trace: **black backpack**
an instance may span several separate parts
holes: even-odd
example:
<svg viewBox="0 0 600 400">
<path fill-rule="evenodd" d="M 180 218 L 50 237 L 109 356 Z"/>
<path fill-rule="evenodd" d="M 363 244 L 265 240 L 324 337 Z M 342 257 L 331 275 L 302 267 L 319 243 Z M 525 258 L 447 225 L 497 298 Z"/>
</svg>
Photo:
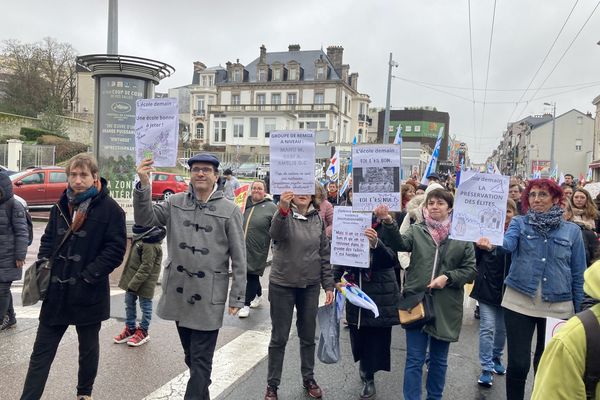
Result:
<svg viewBox="0 0 600 400">
<path fill-rule="evenodd" d="M 600 357 L 600 325 L 596 316 L 590 308 L 577 314 L 577 316 L 582 322 L 584 327 L 586 339 L 586 354 L 584 380 L 586 391 L 586 398 L 589 400 L 593 400 L 595 397 L 597 383 L 600 381 L 600 363 L 597 361 Z"/>
<path fill-rule="evenodd" d="M 18 204 L 22 207 L 25 214 L 28 228 L 28 245 L 31 245 L 33 241 L 33 225 L 31 216 L 27 209 L 26 209 L 20 203 Z M 12 221 L 14 209 L 14 206 L 17 201 L 13 196 L 7 202 L 8 207 L 7 211 L 9 215 L 9 219 L 12 228 Z"/>
</svg>

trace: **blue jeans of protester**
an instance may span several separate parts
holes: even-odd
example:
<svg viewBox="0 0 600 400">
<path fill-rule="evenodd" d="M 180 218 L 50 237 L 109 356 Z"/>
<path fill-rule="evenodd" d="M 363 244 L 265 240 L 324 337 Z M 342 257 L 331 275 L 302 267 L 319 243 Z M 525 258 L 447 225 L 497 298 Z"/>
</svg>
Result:
<svg viewBox="0 0 600 400">
<path fill-rule="evenodd" d="M 504 313 L 502 307 L 479 302 L 480 312 L 480 324 L 479 347 L 479 357 L 482 370 L 493 371 L 494 359 L 501 360 L 505 343 L 506 335 L 506 331 L 504 321 Z"/>
<path fill-rule="evenodd" d="M 152 316 L 152 299 L 150 298 L 138 297 L 135 293 L 131 292 L 126 292 L 125 297 L 126 315 L 126 319 L 125 323 L 128 328 L 134 330 L 136 327 L 136 320 L 137 316 L 136 309 L 136 300 L 140 299 L 139 300 L 140 308 L 142 313 L 142 317 L 140 325 L 140 328 L 146 331 L 148 330 Z"/>
<path fill-rule="evenodd" d="M 427 397 L 428 400 L 441 400 L 445 384 L 449 346 L 449 342 L 442 341 L 430 336 L 418 329 L 407 329 L 406 334 L 407 352 L 404 375 L 403 392 L 405 400 L 421 400 L 423 367 L 425 360 L 429 343 L 429 366 L 426 383 Z"/>
</svg>

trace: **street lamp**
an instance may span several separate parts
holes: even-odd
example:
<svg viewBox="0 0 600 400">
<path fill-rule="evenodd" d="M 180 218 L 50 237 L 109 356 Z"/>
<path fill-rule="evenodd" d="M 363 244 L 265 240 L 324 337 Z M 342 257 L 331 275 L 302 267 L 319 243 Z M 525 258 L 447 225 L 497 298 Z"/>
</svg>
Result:
<svg viewBox="0 0 600 400">
<path fill-rule="evenodd" d="M 554 154 L 555 144 L 555 132 L 556 102 L 550 103 L 545 102 L 544 105 L 548 106 L 552 106 L 553 110 L 552 127 L 551 144 L 550 155 L 550 173 L 554 173 L 553 172 L 555 168 L 555 158 Z"/>
<path fill-rule="evenodd" d="M 390 52 L 388 67 L 387 95 L 386 100 L 386 104 L 384 121 L 383 144 L 389 144 L 389 134 L 390 112 L 390 105 L 391 89 L 392 67 L 398 67 L 398 63 L 392 60 L 392 53 Z"/>
</svg>

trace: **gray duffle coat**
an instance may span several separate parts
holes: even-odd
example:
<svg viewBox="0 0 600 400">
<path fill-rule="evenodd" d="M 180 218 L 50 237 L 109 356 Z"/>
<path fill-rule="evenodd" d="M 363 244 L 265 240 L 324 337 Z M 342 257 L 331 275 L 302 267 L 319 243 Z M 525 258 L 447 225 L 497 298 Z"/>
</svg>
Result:
<svg viewBox="0 0 600 400">
<path fill-rule="evenodd" d="M 225 198 L 221 190 L 216 190 L 205 204 L 197 200 L 191 186 L 187 192 L 175 194 L 162 203 L 152 204 L 150 186 L 142 188 L 138 185 L 134 191 L 134 216 L 136 224 L 144 226 L 165 226 L 167 230 L 167 240 L 168 254 L 162 280 L 162 295 L 157 306 L 157 315 L 163 319 L 177 321 L 181 327 L 197 330 L 207 331 L 219 329 L 222 325 L 229 284 L 229 265 L 231 260 L 233 279 L 229 299 L 229 307 L 243 307 L 245 298 L 246 276 L 246 252 L 241 211 L 233 202 Z"/>
</svg>

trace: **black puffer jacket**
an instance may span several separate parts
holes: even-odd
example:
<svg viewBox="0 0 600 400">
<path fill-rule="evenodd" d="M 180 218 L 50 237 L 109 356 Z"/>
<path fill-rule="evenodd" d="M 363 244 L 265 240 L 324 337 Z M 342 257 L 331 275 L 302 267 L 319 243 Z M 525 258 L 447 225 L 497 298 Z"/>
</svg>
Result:
<svg viewBox="0 0 600 400">
<path fill-rule="evenodd" d="M 4 173 L 0 173 L 0 276 L 0 282 L 10 282 L 21 279 L 22 273 L 22 269 L 16 267 L 16 260 L 24 260 L 27 253 L 29 235 L 24 206 L 13 198 L 13 187 L 9 176 Z M 12 208 L 12 219 L 9 214 L 9 210 L 11 201 L 13 203 Z"/>
<path fill-rule="evenodd" d="M 500 247 L 496 247 L 494 250 L 490 251 L 483 250 L 476 247 L 475 249 L 477 273 L 470 296 L 475 299 L 486 304 L 500 306 L 501 304 L 504 291 L 504 281 L 509 271 L 511 260 L 511 254 Z"/>
<path fill-rule="evenodd" d="M 398 264 L 396 252 L 385 245 L 385 237 L 380 236 L 385 233 L 382 229 L 377 229 L 380 237 L 376 248 L 370 250 L 370 268 L 366 269 L 341 266 L 334 266 L 334 278 L 337 283 L 345 272 L 349 272 L 349 279 L 358 285 L 375 303 L 378 307 L 380 316 L 375 319 L 372 311 L 363 309 L 358 312 L 360 308 L 346 301 L 346 317 L 348 324 L 357 325 L 368 327 L 388 327 L 399 324 L 398 305 L 400 298 L 400 293 L 393 268 Z"/>
<path fill-rule="evenodd" d="M 95 323 L 108 319 L 110 312 L 110 292 L 108 275 L 122 263 L 126 247 L 126 229 L 124 212 L 116 202 L 109 196 L 106 181 L 102 178 L 102 188 L 99 194 L 93 198 L 89 206 L 86 218 L 80 229 L 72 235 L 62 247 L 52 266 L 51 281 L 47 296 L 42 305 L 39 320 L 48 325 L 83 325 Z M 66 194 L 64 192 L 58 203 L 51 209 L 49 222 L 42 237 L 38 258 L 51 257 L 72 222 Z"/>
</svg>

